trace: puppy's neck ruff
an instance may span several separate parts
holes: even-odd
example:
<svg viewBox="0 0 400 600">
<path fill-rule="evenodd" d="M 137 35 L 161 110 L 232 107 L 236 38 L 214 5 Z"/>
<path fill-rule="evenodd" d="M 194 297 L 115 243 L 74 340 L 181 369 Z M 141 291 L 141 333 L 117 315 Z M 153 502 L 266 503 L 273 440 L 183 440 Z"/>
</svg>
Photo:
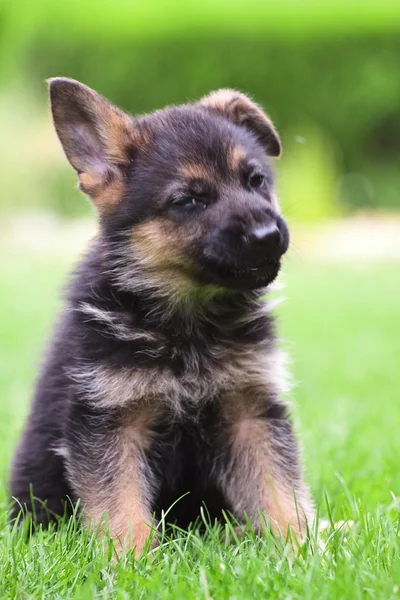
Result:
<svg viewBox="0 0 400 600">
<path fill-rule="evenodd" d="M 213 323 L 228 326 L 238 323 L 242 324 L 253 321 L 266 313 L 268 307 L 265 298 L 270 286 L 255 290 L 243 291 L 234 290 L 212 283 L 202 283 L 196 280 L 188 273 L 167 262 L 163 268 L 155 268 L 134 256 L 126 235 L 120 236 L 116 242 L 101 241 L 104 247 L 102 269 L 108 278 L 116 300 L 119 294 L 131 294 L 144 309 L 146 320 L 150 322 L 154 320 L 161 325 L 178 319 L 185 328 L 191 329 L 197 323 Z"/>
</svg>

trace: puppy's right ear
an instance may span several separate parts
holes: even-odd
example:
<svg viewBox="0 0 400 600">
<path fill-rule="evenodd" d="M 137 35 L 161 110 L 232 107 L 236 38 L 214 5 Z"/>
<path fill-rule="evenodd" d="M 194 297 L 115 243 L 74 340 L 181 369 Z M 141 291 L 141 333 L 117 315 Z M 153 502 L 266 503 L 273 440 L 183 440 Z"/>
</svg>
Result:
<svg viewBox="0 0 400 600">
<path fill-rule="evenodd" d="M 235 90 L 227 89 L 220 89 L 208 95 L 200 100 L 200 105 L 205 108 L 219 114 L 239 126 L 244 127 L 253 133 L 264 147 L 266 152 L 269 156 L 278 157 L 281 153 L 281 145 L 279 136 L 271 120 L 265 113 L 262 108 L 255 103 L 246 95 Z"/>
<path fill-rule="evenodd" d="M 110 210 L 120 199 L 123 189 L 123 167 L 129 164 L 131 147 L 136 141 L 137 133 L 132 119 L 91 89 L 75 80 L 59 77 L 48 80 L 52 114 L 55 127 L 67 158 L 79 175 L 79 188 L 89 195 L 100 210 Z"/>
</svg>

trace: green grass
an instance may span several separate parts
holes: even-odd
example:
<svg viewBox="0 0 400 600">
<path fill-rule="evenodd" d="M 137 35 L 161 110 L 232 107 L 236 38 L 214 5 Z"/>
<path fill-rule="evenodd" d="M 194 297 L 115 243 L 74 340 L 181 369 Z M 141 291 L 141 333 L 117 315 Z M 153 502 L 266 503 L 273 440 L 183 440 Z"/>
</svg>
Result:
<svg viewBox="0 0 400 600">
<path fill-rule="evenodd" d="M 3 253 L 0 263 L 0 459 L 2 466 L 0 488 L 0 598 L 166 598 L 175 599 L 319 598 L 395 598 L 399 592 L 400 580 L 398 496 L 400 492 L 400 472 L 398 458 L 400 333 L 399 316 L 400 281 L 398 264 L 329 266 L 293 261 L 286 268 L 286 301 L 279 309 L 282 333 L 293 359 L 295 417 L 304 450 L 304 465 L 322 519 L 351 519 L 355 524 L 336 531 L 330 526 L 323 536 L 318 550 L 314 533 L 295 558 L 280 540 L 275 542 L 268 533 L 258 539 L 250 530 L 237 540 L 228 526 L 227 540 L 222 541 L 221 529 L 209 526 L 205 536 L 177 531 L 174 536 L 165 536 L 151 558 L 144 557 L 136 565 L 128 555 L 115 565 L 108 554 L 100 549 L 93 535 L 81 531 L 73 519 L 58 532 L 39 532 L 27 541 L 23 530 L 12 530 L 6 523 L 6 483 L 7 466 L 27 409 L 39 357 L 58 305 L 57 293 L 69 265 L 66 259 Z"/>
</svg>

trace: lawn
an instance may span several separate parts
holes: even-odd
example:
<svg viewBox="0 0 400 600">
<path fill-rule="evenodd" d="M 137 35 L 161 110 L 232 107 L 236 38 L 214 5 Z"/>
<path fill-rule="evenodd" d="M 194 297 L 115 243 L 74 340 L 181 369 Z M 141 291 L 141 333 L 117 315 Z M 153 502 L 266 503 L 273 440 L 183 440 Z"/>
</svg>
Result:
<svg viewBox="0 0 400 600">
<path fill-rule="evenodd" d="M 305 469 L 322 519 L 353 521 L 350 527 L 328 528 L 321 537 L 319 550 L 314 533 L 296 556 L 267 533 L 258 539 L 250 530 L 238 540 L 227 525 L 225 541 L 220 528 L 209 526 L 206 536 L 178 531 L 171 537 L 165 537 L 151 559 L 144 557 L 136 565 L 128 555 L 117 566 L 98 546 L 93 536 L 80 531 L 73 520 L 57 532 L 40 532 L 27 541 L 22 530 L 11 530 L 6 521 L 7 495 L 6 490 L 7 466 L 27 409 L 37 365 L 58 304 L 57 292 L 71 263 L 65 256 L 9 252 L 0 257 L 0 467 L 0 598 L 100 598 L 237 599 L 274 597 L 285 598 L 395 598 L 400 590 L 399 525 L 400 470 L 398 465 L 399 447 L 400 330 L 399 311 L 400 286 L 399 263 L 326 265 L 294 259 L 286 267 L 286 300 L 278 309 L 284 343 L 291 355 L 295 384 L 293 393 L 294 413 L 302 444 Z"/>
</svg>

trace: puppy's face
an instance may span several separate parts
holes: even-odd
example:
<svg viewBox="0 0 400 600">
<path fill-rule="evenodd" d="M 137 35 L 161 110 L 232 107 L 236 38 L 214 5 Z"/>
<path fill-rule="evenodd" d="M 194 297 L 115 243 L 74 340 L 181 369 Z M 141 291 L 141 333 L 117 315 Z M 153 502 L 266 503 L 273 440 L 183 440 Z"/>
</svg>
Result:
<svg viewBox="0 0 400 600">
<path fill-rule="evenodd" d="M 90 195 L 98 209 L 104 232 L 114 244 L 124 244 L 124 254 L 128 264 L 127 241 L 133 264 L 149 277 L 164 278 L 165 282 L 174 281 L 183 286 L 184 282 L 244 290 L 256 289 L 268 285 L 278 274 L 281 258 L 288 248 L 288 229 L 280 214 L 274 190 L 273 176 L 268 157 L 280 155 L 280 145 L 278 136 L 272 124 L 260 108 L 243 95 L 229 90 L 218 91 L 195 104 L 166 109 L 137 119 L 125 115 L 91 90 L 72 80 L 56 79 L 50 82 L 53 115 L 56 128 L 68 158 L 78 172 L 81 189 Z"/>
</svg>

